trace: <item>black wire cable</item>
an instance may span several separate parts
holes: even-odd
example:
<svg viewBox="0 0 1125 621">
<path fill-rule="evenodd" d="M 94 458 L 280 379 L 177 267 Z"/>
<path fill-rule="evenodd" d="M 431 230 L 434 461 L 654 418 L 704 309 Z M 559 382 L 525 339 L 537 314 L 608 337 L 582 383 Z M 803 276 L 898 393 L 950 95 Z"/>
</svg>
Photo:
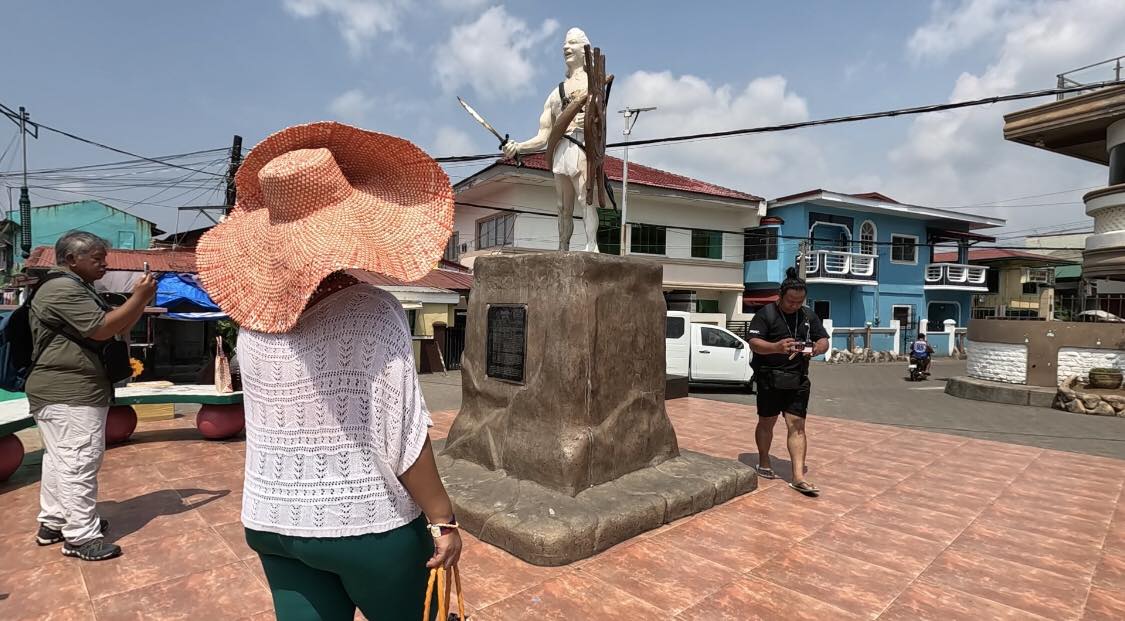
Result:
<svg viewBox="0 0 1125 621">
<path fill-rule="evenodd" d="M 632 147 L 728 137 L 753 134 L 786 131 L 803 128 L 854 122 L 883 118 L 923 114 L 964 108 L 1092 90 L 1125 84 L 1125 80 L 1114 80 L 1079 86 L 1037 90 L 1005 95 L 993 96 L 970 100 L 897 109 L 861 114 L 775 125 L 638 140 L 606 144 L 606 148 L 622 147 L 626 145 Z M 478 155 L 454 156 L 434 158 L 439 162 L 465 162 L 496 158 L 496 154 L 480 154 Z"/>
</svg>

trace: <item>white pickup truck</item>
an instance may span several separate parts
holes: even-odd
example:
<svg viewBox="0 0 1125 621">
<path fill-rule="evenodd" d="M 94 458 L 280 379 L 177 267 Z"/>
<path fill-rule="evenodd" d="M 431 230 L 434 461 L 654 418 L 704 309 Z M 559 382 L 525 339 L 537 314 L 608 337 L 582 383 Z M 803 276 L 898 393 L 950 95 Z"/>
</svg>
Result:
<svg viewBox="0 0 1125 621">
<path fill-rule="evenodd" d="M 666 323 L 666 371 L 668 375 L 687 377 L 691 383 L 715 383 L 740 385 L 750 389 L 753 372 L 750 366 L 752 353 L 747 342 L 725 329 L 710 325 L 690 322 L 690 312 L 668 311 Z"/>
</svg>

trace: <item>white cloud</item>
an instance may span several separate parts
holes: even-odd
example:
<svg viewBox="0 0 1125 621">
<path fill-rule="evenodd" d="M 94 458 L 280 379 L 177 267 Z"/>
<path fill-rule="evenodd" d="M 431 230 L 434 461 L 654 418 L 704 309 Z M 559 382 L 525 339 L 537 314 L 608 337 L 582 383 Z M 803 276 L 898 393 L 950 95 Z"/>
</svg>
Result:
<svg viewBox="0 0 1125 621">
<path fill-rule="evenodd" d="M 939 0 L 934 2 L 930 21 L 915 31 L 909 40 L 907 46 L 911 56 L 917 60 L 926 59 L 942 59 L 952 54 L 969 48 L 986 38 L 995 35 L 1004 29 L 1014 26 L 1027 16 L 1018 7 L 1031 5 L 1030 0 L 964 0 L 955 7 Z"/>
<path fill-rule="evenodd" d="M 912 201 L 941 206 L 988 203 L 1017 196 L 1081 188 L 1106 182 L 1106 168 L 1003 140 L 1003 114 L 1048 102 L 1042 99 L 1008 104 L 985 106 L 922 116 L 914 120 L 905 141 L 889 154 L 893 171 L 887 192 L 900 192 Z M 955 101 L 1054 86 L 1055 74 L 1099 60 L 1113 52 L 1125 52 L 1125 14 L 1118 0 L 1074 0 L 1066 2 L 1012 2 L 1002 7 L 1009 17 L 992 22 L 998 32 L 980 34 L 978 39 L 995 35 L 1002 41 L 988 66 L 980 73 L 962 73 L 955 82 L 949 100 Z M 979 210 L 983 214 L 994 215 L 1025 226 L 1082 219 L 1081 191 L 1071 194 L 1024 202 L 1038 206 Z M 960 8 L 971 12 L 979 0 L 964 0 Z M 1041 205 L 1054 202 L 1069 202 L 1074 204 Z M 918 33 L 933 26 L 927 23 Z"/>
<path fill-rule="evenodd" d="M 613 91 L 613 108 L 657 106 L 657 110 L 642 114 L 633 132 L 634 139 L 688 134 L 801 121 L 810 118 L 805 99 L 790 90 L 785 77 L 773 76 L 754 79 L 743 87 L 727 84 L 713 85 L 696 76 L 640 71 L 627 76 Z M 632 160 L 759 195 L 793 189 L 804 189 L 824 178 L 826 170 L 820 148 L 806 136 L 795 132 L 764 134 L 632 149 L 629 154 Z M 619 115 L 611 115 L 609 143 L 620 140 L 622 121 Z"/>
<path fill-rule="evenodd" d="M 329 112 L 340 120 L 351 123 L 361 123 L 365 121 L 376 106 L 374 99 L 358 89 L 352 89 L 335 98 L 328 106 Z"/>
<path fill-rule="evenodd" d="M 383 33 L 393 33 L 400 25 L 404 11 L 409 7 L 409 0 L 284 0 L 284 7 L 291 14 L 299 18 L 310 19 L 322 16 L 332 18 L 354 57 L 362 55 L 370 43 Z"/>
<path fill-rule="evenodd" d="M 490 100 L 505 98 L 509 99 L 530 92 L 532 80 L 536 74 L 536 68 L 531 59 L 531 52 L 558 30 L 559 23 L 552 19 L 545 20 L 537 29 L 533 29 L 523 20 L 509 14 L 503 6 L 494 6 L 486 11 L 474 22 L 453 26 L 447 40 L 437 48 L 434 63 L 440 84 L 447 93 L 467 85 L 484 98 Z"/>
<path fill-rule="evenodd" d="M 432 142 L 434 156 L 462 155 L 481 153 L 482 149 L 465 131 L 448 126 L 443 126 L 438 129 Z"/>
<path fill-rule="evenodd" d="M 439 6 L 448 11 L 456 11 L 467 12 L 477 10 L 490 2 L 490 0 L 438 0 Z"/>
</svg>

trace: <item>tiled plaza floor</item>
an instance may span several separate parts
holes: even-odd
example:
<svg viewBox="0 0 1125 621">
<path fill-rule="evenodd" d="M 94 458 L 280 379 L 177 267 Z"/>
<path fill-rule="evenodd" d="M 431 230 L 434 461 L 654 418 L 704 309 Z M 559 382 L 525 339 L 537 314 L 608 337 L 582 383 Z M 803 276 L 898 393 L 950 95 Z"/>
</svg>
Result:
<svg viewBox="0 0 1125 621">
<path fill-rule="evenodd" d="M 532 567 L 497 549 L 468 537 L 461 565 L 473 619 L 498 621 L 512 619 L 904 619 L 1125 619 L 1125 508 L 1120 504 L 1125 472 L 1123 461 L 817 417 L 809 419 L 810 477 L 825 491 L 819 499 L 804 498 L 779 482 L 762 481 L 760 491 L 626 542 L 594 558 L 563 568 Z M 111 536 L 125 547 L 124 557 L 99 564 L 61 558 L 58 547 L 38 548 L 33 541 L 38 466 L 28 465 L 0 490 L 0 619 L 272 619 L 271 602 L 258 561 L 245 545 L 238 521 L 243 460 L 243 442 L 218 443 L 201 440 L 188 419 L 142 424 L 130 443 L 110 449 L 101 474 L 101 513 L 112 522 Z M 719 456 L 753 458 L 753 408 L 689 399 L 668 403 L 682 447 Z M 434 437 L 443 436 L 454 414 L 438 414 Z M 785 456 L 783 424 L 779 423 L 775 455 Z"/>
</svg>

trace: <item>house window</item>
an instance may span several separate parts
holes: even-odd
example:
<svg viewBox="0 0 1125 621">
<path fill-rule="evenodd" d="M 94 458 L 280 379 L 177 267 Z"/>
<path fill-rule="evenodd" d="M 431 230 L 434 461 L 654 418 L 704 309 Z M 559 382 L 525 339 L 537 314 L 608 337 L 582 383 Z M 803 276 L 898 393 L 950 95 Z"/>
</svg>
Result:
<svg viewBox="0 0 1125 621">
<path fill-rule="evenodd" d="M 891 263 L 917 265 L 917 254 L 918 238 L 914 236 L 902 235 L 891 235 Z"/>
<path fill-rule="evenodd" d="M 720 313 L 719 301 L 715 300 L 697 299 L 695 305 L 697 313 Z"/>
<path fill-rule="evenodd" d="M 717 231 L 699 230 L 691 230 L 692 240 L 691 256 L 694 258 L 715 259 L 722 259 L 722 254 L 723 234 Z"/>
<path fill-rule="evenodd" d="M 861 225 L 860 234 L 860 254 L 876 255 L 877 230 L 875 225 L 872 221 L 868 220 Z"/>
<path fill-rule="evenodd" d="M 826 300 L 813 301 L 813 312 L 820 320 L 830 319 L 830 302 Z"/>
<path fill-rule="evenodd" d="M 774 227 L 762 227 L 764 228 L 749 229 L 745 230 L 744 253 L 744 261 L 749 262 L 754 261 L 777 260 L 778 256 L 778 229 Z"/>
<path fill-rule="evenodd" d="M 599 209 L 599 226 L 597 234 L 597 240 L 599 252 L 604 254 L 621 255 L 621 235 L 620 212 L 612 209 Z"/>
<path fill-rule="evenodd" d="M 127 231 L 118 231 L 117 242 L 116 248 L 121 249 L 135 249 L 136 241 L 136 236 L 135 232 Z"/>
<path fill-rule="evenodd" d="M 989 293 L 995 294 L 999 293 L 1000 283 L 1000 273 L 998 269 L 993 268 L 986 271 L 986 283 Z"/>
<path fill-rule="evenodd" d="M 632 224 L 630 238 L 630 252 L 640 254 L 662 255 L 666 254 L 666 228 L 662 226 L 638 224 Z"/>
<path fill-rule="evenodd" d="M 406 311 L 407 319 L 411 335 L 415 335 L 416 333 L 417 310 L 413 309 Z"/>
<path fill-rule="evenodd" d="M 459 239 L 459 232 L 454 230 L 448 243 L 443 257 L 446 261 L 453 262 L 457 262 L 459 258 L 459 248 L 460 244 Z"/>
<path fill-rule="evenodd" d="M 1038 294 L 1038 283 L 1034 282 L 1026 282 L 1022 284 L 1022 291 L 1024 295 L 1033 295 Z"/>
<path fill-rule="evenodd" d="M 515 214 L 502 214 L 477 221 L 477 250 L 503 246 L 509 246 L 514 244 L 514 234 Z"/>
</svg>

